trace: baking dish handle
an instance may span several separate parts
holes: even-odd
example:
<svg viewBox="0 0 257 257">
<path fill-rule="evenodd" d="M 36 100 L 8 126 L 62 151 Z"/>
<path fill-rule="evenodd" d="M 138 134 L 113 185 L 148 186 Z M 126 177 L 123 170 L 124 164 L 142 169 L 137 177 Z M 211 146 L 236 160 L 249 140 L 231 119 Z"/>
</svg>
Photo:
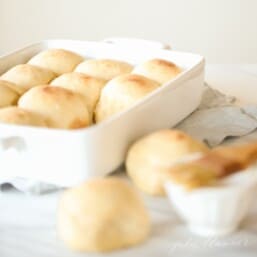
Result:
<svg viewBox="0 0 257 257">
<path fill-rule="evenodd" d="M 20 137 L 14 136 L 12 137 L 0 137 L 0 154 L 1 154 L 9 150 L 15 150 L 16 152 L 20 152 L 25 151 L 26 147 L 26 145 L 25 140 Z"/>
<path fill-rule="evenodd" d="M 167 44 L 166 44 L 156 41 L 147 40 L 134 38 L 113 37 L 112 37 L 111 38 L 107 38 L 103 40 L 103 42 L 108 43 L 114 44 L 122 46 L 137 47 L 143 48 L 162 49 L 171 49 L 171 46 Z"/>
</svg>

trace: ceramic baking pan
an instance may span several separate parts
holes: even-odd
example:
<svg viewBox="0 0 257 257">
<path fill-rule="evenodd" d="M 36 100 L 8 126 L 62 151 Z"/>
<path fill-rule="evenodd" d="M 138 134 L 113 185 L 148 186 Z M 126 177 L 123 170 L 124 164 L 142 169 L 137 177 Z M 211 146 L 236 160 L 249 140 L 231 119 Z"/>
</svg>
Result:
<svg viewBox="0 0 257 257">
<path fill-rule="evenodd" d="M 33 179 L 55 184 L 59 186 L 71 186 L 93 176 L 103 176 L 113 171 L 122 164 L 129 146 L 133 141 L 147 133 L 158 129 L 171 127 L 175 125 L 196 109 L 200 102 L 203 88 L 204 76 L 204 59 L 199 55 L 163 49 L 161 44 L 144 41 L 114 40 L 107 40 L 103 42 L 60 40 L 48 40 L 31 45 L 0 58 L 0 74 L 16 64 L 27 62 L 32 56 L 43 50 L 50 48 L 62 48 L 74 51 L 82 55 L 86 58 L 107 58 L 123 60 L 135 65 L 143 61 L 153 58 L 162 58 L 173 62 L 184 69 L 174 80 L 168 82 L 138 102 L 130 108 L 97 125 L 82 129 L 74 130 L 65 130 L 29 127 L 4 124 L 0 124 L 0 154 L 1 178 L 6 177 L 11 178 L 16 177 Z"/>
</svg>

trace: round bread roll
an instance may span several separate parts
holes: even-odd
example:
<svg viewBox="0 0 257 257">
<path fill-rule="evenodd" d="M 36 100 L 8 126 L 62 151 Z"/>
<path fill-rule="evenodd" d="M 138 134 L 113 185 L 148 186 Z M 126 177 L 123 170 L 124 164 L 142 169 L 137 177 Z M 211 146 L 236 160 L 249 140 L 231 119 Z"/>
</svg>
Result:
<svg viewBox="0 0 257 257">
<path fill-rule="evenodd" d="M 1 78 L 3 80 L 14 83 L 16 85 L 12 85 L 11 88 L 18 92 L 19 94 L 23 94 L 25 92 L 29 89 L 36 86 L 49 83 L 55 76 L 55 75 L 52 71 L 42 68 L 27 64 L 21 64 L 16 66 L 15 66 L 2 75 Z"/>
<path fill-rule="evenodd" d="M 156 81 L 161 84 L 165 83 L 172 79 L 179 74 L 182 70 L 177 66 L 173 63 L 169 61 L 161 59 L 152 59 L 136 66 L 132 73 L 135 74 L 139 74 L 147 77 L 151 79 Z"/>
<path fill-rule="evenodd" d="M 154 195 L 165 195 L 163 185 L 169 177 L 169 169 L 175 164 L 189 160 L 198 154 L 203 153 L 208 151 L 208 147 L 203 143 L 193 139 L 189 135 L 177 130 L 161 130 L 150 134 L 140 139 L 132 145 L 127 154 L 126 162 L 127 174 L 138 187 L 145 192 Z"/>
<path fill-rule="evenodd" d="M 10 106 L 12 107 L 8 107 L 2 108 L 0 110 L 0 122 L 3 123 L 32 126 L 38 126 L 47 127 L 47 121 L 41 116 L 23 109 L 16 106 Z"/>
<path fill-rule="evenodd" d="M 90 117 L 89 112 L 85 103 L 82 97 L 78 94 L 66 89 L 58 87 L 52 87 L 45 85 L 47 86 L 39 86 L 31 89 L 27 92 L 19 99 L 18 104 L 20 107 L 41 115 L 48 119 L 50 127 L 56 128 L 69 129 L 73 129 L 85 127 L 90 124 Z"/>
<path fill-rule="evenodd" d="M 83 57 L 73 52 L 67 50 L 61 49 L 50 49 L 39 53 L 30 59 L 28 63 L 34 65 L 44 68 L 46 68 L 50 70 L 59 75 L 73 71 L 77 65 L 83 61 Z"/>
<path fill-rule="evenodd" d="M 3 80 L 0 80 L 0 108 L 2 107 L 11 106 L 9 105 L 14 105 L 17 101 L 19 97 L 19 94 L 10 87 L 15 86 L 14 84 Z"/>
<path fill-rule="evenodd" d="M 84 97 L 85 101 L 88 106 L 91 113 L 92 114 L 100 95 L 102 89 L 106 83 L 106 81 L 104 80 L 78 73 L 72 72 L 74 73 L 67 73 L 60 76 L 53 80 L 51 83 L 52 86 L 61 87 L 68 89 L 72 91 L 80 94 Z"/>
<path fill-rule="evenodd" d="M 117 178 L 99 178 L 92 179 L 79 186 L 65 192 L 60 199 L 58 211 L 58 233 L 61 239 L 72 249 L 77 251 L 104 252 L 131 246 L 140 243 L 146 239 L 150 231 L 150 223 L 148 214 L 143 203 L 134 189 L 122 180 Z"/>
<path fill-rule="evenodd" d="M 105 119 L 109 118 L 111 116 L 128 108 L 140 99 L 141 99 L 148 94 L 160 86 L 158 83 L 140 75 L 126 74 L 127 75 L 122 75 L 108 82 L 101 92 L 101 95 L 95 111 L 95 118 L 96 122 L 100 122 Z"/>
<path fill-rule="evenodd" d="M 117 76 L 124 74 L 127 74 L 131 72 L 133 68 L 133 66 L 125 62 L 116 60 L 104 59 L 93 59 L 91 60 L 87 60 L 83 62 L 76 67 L 75 72 L 79 72 L 82 73 L 102 79 L 106 80 L 110 80 Z"/>
</svg>

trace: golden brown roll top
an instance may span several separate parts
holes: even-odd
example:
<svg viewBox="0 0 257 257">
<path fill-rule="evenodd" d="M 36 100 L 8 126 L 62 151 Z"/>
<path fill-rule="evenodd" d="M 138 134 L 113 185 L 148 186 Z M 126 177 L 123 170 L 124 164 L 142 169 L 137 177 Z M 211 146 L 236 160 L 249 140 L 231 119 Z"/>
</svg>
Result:
<svg viewBox="0 0 257 257">
<path fill-rule="evenodd" d="M 178 164 L 171 168 L 167 175 L 166 181 L 172 181 L 173 183 L 184 187 L 185 189 L 190 190 L 204 186 L 211 186 L 215 185 L 218 179 L 216 175 L 215 168 L 214 170 L 212 166 L 200 165 L 202 164 L 191 162 L 193 163 Z"/>
<path fill-rule="evenodd" d="M 131 72 L 133 68 L 133 66 L 128 63 L 122 61 L 107 59 L 90 59 L 92 60 L 87 60 L 83 62 L 76 67 L 75 72 L 79 72 L 88 75 L 98 78 L 106 80 L 110 80 L 120 75 L 127 74 Z"/>
<path fill-rule="evenodd" d="M 3 123 L 15 124 L 19 125 L 36 126 L 46 127 L 48 126 L 47 121 L 44 117 L 41 116 L 24 109 L 14 106 L 10 107 L 1 108 L 0 111 L 0 122 Z"/>
<path fill-rule="evenodd" d="M 142 64 L 137 65 L 134 69 L 132 73 L 135 74 L 139 74 L 149 78 L 156 81 L 161 84 L 165 83 L 174 78 L 182 71 L 178 66 L 171 62 L 163 59 L 153 59 L 142 63 Z"/>
<path fill-rule="evenodd" d="M 169 178 L 173 183 L 178 184 L 188 189 L 192 189 L 204 186 L 208 186 L 213 185 L 217 182 L 222 178 L 226 177 L 236 172 L 242 171 L 253 163 L 257 161 L 257 143 L 255 142 L 250 144 L 239 146 L 227 146 L 215 148 L 198 159 L 187 163 L 182 165 L 178 165 L 173 167 L 169 170 Z"/>
<path fill-rule="evenodd" d="M 88 181 L 81 185 L 66 191 L 62 196 L 59 203 L 58 214 L 58 233 L 61 239 L 72 249 L 77 251 L 104 252 L 131 246 L 139 243 L 145 240 L 149 233 L 150 229 L 150 219 L 142 201 L 132 187 L 120 179 L 116 178 L 97 178 Z"/>
<path fill-rule="evenodd" d="M 160 86 L 158 83 L 140 75 L 126 74 L 127 75 L 122 75 L 108 82 L 101 92 L 101 95 L 95 111 L 95 118 L 96 122 L 99 122 L 110 117 L 111 116 L 128 108 L 148 94 Z"/>
<path fill-rule="evenodd" d="M 91 124 L 90 115 L 88 109 L 83 99 L 80 95 L 73 92 L 64 88 L 57 87 L 43 86 L 37 86 L 39 87 L 32 88 L 19 99 L 18 105 L 22 108 L 38 114 L 46 118 L 50 121 L 50 126 L 54 128 L 73 129 L 86 127 Z"/>
<path fill-rule="evenodd" d="M 52 71 L 42 68 L 38 67 L 28 64 L 20 64 L 15 66 L 3 74 L 0 78 L 1 79 L 12 83 L 14 84 L 10 87 L 15 90 L 20 94 L 22 94 L 31 88 L 40 85 L 49 83 L 55 76 L 55 75 Z"/>
<path fill-rule="evenodd" d="M 49 49 L 39 53 L 30 59 L 28 63 L 37 66 L 48 69 L 59 75 L 73 71 L 77 65 L 83 61 L 83 57 L 71 51 L 66 50 L 62 49 Z"/>
<path fill-rule="evenodd" d="M 138 140 L 130 148 L 126 160 L 127 174 L 140 189 L 152 195 L 164 195 L 163 183 L 169 178 L 169 169 L 180 162 L 184 162 L 193 157 L 193 154 L 201 154 L 209 151 L 208 147 L 204 144 L 194 139 L 188 135 L 178 130 L 170 130 L 161 130 L 150 134 Z"/>
<path fill-rule="evenodd" d="M 17 101 L 19 97 L 19 95 L 16 91 L 11 88 L 16 86 L 13 83 L 2 80 L 0 80 L 0 108 L 16 104 Z"/>
<path fill-rule="evenodd" d="M 213 153 L 224 157 L 225 158 L 239 162 L 243 166 L 241 167 L 245 167 L 254 162 L 257 160 L 257 142 L 254 142 L 252 143 L 240 145 L 226 146 L 218 147 L 214 149 L 213 148 Z"/>
<path fill-rule="evenodd" d="M 79 73 L 78 73 L 72 72 L 74 73 L 67 73 L 60 76 L 53 80 L 51 83 L 52 86 L 61 87 L 68 89 L 76 93 L 80 94 L 84 97 L 85 101 L 88 106 L 91 113 L 92 114 L 100 95 L 102 89 L 106 83 L 106 81 L 101 79 Z"/>
</svg>

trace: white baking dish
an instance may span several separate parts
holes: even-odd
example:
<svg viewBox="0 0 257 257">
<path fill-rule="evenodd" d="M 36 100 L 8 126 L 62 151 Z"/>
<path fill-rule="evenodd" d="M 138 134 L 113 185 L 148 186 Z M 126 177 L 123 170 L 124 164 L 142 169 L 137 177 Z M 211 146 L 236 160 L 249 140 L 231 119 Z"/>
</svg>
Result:
<svg viewBox="0 0 257 257">
<path fill-rule="evenodd" d="M 189 53 L 177 52 L 158 48 L 158 44 L 148 44 L 146 48 L 142 42 L 138 45 L 132 44 L 133 48 L 128 44 L 116 44 L 104 42 L 95 42 L 60 40 L 49 40 L 32 45 L 0 58 L 0 74 L 16 64 L 27 62 L 33 55 L 47 48 L 62 48 L 74 51 L 88 58 L 108 58 L 124 60 L 134 64 L 157 57 L 173 61 L 185 70 L 172 81 L 167 83 L 140 101 L 128 110 L 114 116 L 108 120 L 88 128 L 70 131 L 0 124 L 0 155 L 1 173 L 0 178 L 7 178 L 18 177 L 34 179 L 62 186 L 71 186 L 93 176 L 102 176 L 113 171 L 122 164 L 129 145 L 137 138 L 156 129 L 167 128 L 174 126 L 192 112 L 199 105 L 202 93 L 204 76 L 204 60 L 201 56 Z"/>
</svg>

